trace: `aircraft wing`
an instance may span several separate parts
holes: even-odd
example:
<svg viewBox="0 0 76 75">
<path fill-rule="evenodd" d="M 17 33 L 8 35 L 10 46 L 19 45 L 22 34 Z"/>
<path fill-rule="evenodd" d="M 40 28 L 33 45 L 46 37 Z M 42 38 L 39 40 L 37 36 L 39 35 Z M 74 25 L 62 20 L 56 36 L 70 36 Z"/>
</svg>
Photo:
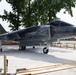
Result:
<svg viewBox="0 0 76 75">
<path fill-rule="evenodd" d="M 38 39 L 36 40 L 40 39 L 43 40 L 47 38 L 50 38 L 50 32 L 49 34 L 50 30 L 50 26 L 48 25 L 44 26 L 35 26 L 24 29 L 12 32 L 1 34 L 0 35 L 0 39 L 3 40 L 27 40 Z"/>
<path fill-rule="evenodd" d="M 16 40 L 20 39 L 20 38 L 17 33 L 9 33 L 11 34 L 7 33 L 2 34 L 0 36 L 0 40 L 15 40 L 18 39 Z"/>
</svg>

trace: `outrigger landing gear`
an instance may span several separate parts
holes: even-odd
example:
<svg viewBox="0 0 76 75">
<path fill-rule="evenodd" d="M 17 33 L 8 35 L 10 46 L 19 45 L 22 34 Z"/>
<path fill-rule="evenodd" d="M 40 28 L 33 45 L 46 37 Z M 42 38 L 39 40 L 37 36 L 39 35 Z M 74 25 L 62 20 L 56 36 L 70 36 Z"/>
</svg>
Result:
<svg viewBox="0 0 76 75">
<path fill-rule="evenodd" d="M 2 52 L 2 48 L 1 47 L 0 52 Z"/>
<path fill-rule="evenodd" d="M 43 49 L 43 53 L 46 54 L 49 52 L 49 48 L 48 50 L 47 47 L 44 47 Z"/>
</svg>

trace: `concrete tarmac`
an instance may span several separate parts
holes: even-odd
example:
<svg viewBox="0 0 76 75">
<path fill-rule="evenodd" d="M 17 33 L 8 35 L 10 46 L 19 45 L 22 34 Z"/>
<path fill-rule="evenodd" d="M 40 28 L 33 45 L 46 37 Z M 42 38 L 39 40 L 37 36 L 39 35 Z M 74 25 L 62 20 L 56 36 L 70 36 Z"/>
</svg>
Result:
<svg viewBox="0 0 76 75">
<path fill-rule="evenodd" d="M 26 68 L 26 69 L 39 67 L 43 66 L 47 66 L 56 64 L 65 63 L 76 62 L 76 51 L 74 50 L 62 48 L 50 47 L 49 48 L 50 52 L 48 54 L 44 54 L 42 48 L 44 47 L 37 47 L 34 49 L 31 47 L 27 47 L 27 50 L 23 51 L 19 51 L 18 48 L 18 46 L 16 45 L 6 45 L 2 46 L 3 51 L 1 52 L 0 53 L 0 68 L 3 69 L 4 65 L 3 66 L 4 62 L 3 60 L 4 60 L 3 56 L 6 55 L 8 60 L 8 73 L 16 73 L 16 71 L 17 69 Z M 70 70 L 66 70 L 55 72 L 53 72 L 45 74 L 39 74 L 42 75 L 65 75 L 63 74 L 70 75 L 76 75 L 76 69 L 68 69 Z"/>
</svg>

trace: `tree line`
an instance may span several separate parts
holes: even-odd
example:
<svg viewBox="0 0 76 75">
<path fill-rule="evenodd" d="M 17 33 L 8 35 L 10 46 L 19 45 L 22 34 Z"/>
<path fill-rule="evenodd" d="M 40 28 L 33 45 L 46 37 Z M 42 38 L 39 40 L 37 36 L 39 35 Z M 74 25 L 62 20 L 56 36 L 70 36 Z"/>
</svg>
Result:
<svg viewBox="0 0 76 75">
<path fill-rule="evenodd" d="M 72 9 L 72 7 L 75 7 L 76 1 L 76 0 L 6 0 L 7 3 L 10 4 L 11 8 L 12 6 L 12 11 L 8 12 L 9 11 L 4 10 L 4 14 L 2 15 L 0 15 L 0 19 L 1 17 L 3 21 L 4 20 L 10 22 L 9 27 L 11 27 L 11 30 L 18 30 L 20 26 L 26 27 L 35 26 L 39 25 L 39 24 L 41 25 L 46 24 L 46 23 L 51 21 L 57 19 L 56 13 L 57 14 L 61 9 L 65 9 L 64 11 L 64 15 L 67 11 L 71 16 L 73 16 Z M 2 0 L 0 0 L 1 3 Z"/>
</svg>

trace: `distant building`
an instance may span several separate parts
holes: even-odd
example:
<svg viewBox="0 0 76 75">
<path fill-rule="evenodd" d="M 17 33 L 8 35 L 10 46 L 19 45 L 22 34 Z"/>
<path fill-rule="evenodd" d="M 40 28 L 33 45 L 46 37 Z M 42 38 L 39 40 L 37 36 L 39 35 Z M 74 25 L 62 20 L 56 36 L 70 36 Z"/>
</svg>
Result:
<svg viewBox="0 0 76 75">
<path fill-rule="evenodd" d="M 76 36 L 72 36 L 72 37 L 61 38 L 58 40 L 63 41 L 75 41 L 76 40 Z"/>
</svg>

